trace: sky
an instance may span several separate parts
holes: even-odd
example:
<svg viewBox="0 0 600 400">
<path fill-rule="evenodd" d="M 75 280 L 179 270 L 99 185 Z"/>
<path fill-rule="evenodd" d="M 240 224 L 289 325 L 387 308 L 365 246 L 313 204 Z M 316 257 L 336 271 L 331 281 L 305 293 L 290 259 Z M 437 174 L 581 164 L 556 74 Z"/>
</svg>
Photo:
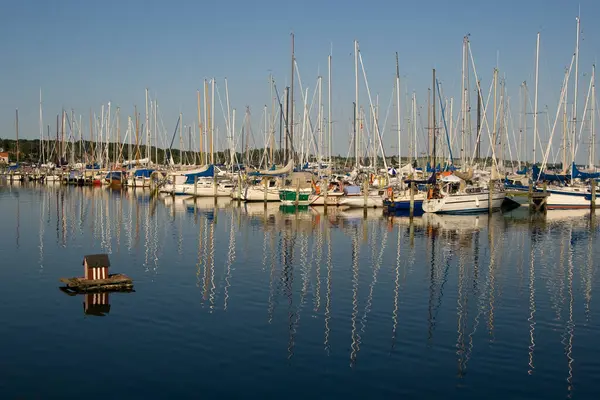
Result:
<svg viewBox="0 0 600 400">
<path fill-rule="evenodd" d="M 171 135 L 181 111 L 185 124 L 196 124 L 196 90 L 202 88 L 204 79 L 214 78 L 224 100 L 224 77 L 228 80 L 231 107 L 237 110 L 236 126 L 241 126 L 246 106 L 250 107 L 255 138 L 261 148 L 261 115 L 264 104 L 271 104 L 269 78 L 271 73 L 280 92 L 290 81 L 290 32 L 295 33 L 295 54 L 304 88 L 312 95 L 319 75 L 323 75 L 324 101 L 327 93 L 327 56 L 332 53 L 333 154 L 348 154 L 354 98 L 354 69 L 353 40 L 359 43 L 373 100 L 379 94 L 381 127 L 386 155 L 397 153 L 397 132 L 391 122 L 396 116 L 393 102 L 387 125 L 383 123 L 395 84 L 395 52 L 399 54 L 403 109 L 407 106 L 406 94 L 415 91 L 423 120 L 426 124 L 427 93 L 434 67 L 445 98 L 454 97 L 455 119 L 460 103 L 462 40 L 469 33 L 475 65 L 486 96 L 495 66 L 505 81 L 515 129 L 519 129 L 519 85 L 526 80 L 533 100 L 536 34 L 541 33 L 539 76 L 539 134 L 547 141 L 547 119 L 554 120 L 565 70 L 576 47 L 576 17 L 581 9 L 581 32 L 579 78 L 579 114 L 581 119 L 591 70 L 600 50 L 600 3 L 593 0 L 577 2 L 552 0 L 458 1 L 316 1 L 288 2 L 265 0 L 220 2 L 129 0 L 95 2 L 64 0 L 3 2 L 0 17 L 0 138 L 15 138 L 15 109 L 19 109 L 20 137 L 39 138 L 39 90 L 43 95 L 44 126 L 49 124 L 54 135 L 57 114 L 67 108 L 87 121 L 90 109 L 99 115 L 103 103 L 121 107 L 122 120 L 133 114 L 135 104 L 143 112 L 146 87 L 158 101 L 165 128 Z M 224 119 L 219 107 L 215 115 L 220 130 L 219 147 L 225 146 Z M 369 106 L 362 77 L 360 104 Z M 587 160 L 587 144 L 578 151 L 578 161 Z M 528 142 L 531 149 L 532 115 L 528 115 Z M 296 79 L 296 106 L 302 106 Z M 420 152 L 427 151 L 425 141 L 420 137 Z M 407 138 L 402 146 L 402 155 L 408 155 Z M 548 106 L 548 114 L 540 114 Z"/>
</svg>

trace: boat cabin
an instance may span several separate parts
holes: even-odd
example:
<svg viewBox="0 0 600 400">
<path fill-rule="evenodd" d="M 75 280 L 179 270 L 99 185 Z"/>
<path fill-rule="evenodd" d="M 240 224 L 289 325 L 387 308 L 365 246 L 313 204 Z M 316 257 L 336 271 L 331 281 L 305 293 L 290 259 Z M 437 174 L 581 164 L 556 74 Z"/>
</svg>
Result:
<svg viewBox="0 0 600 400">
<path fill-rule="evenodd" d="M 107 254 L 97 254 L 93 255 L 88 255 L 84 256 L 83 262 L 84 270 L 84 278 L 88 280 L 93 280 L 106 279 L 110 276 L 108 270 L 110 266 L 109 258 Z"/>
</svg>

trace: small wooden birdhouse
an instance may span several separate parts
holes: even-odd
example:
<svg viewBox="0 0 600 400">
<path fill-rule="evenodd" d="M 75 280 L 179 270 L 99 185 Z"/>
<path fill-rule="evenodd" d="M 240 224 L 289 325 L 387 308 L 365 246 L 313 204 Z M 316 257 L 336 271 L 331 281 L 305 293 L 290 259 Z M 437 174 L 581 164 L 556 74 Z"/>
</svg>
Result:
<svg viewBox="0 0 600 400">
<path fill-rule="evenodd" d="M 109 293 L 107 292 L 102 292 L 98 293 L 89 293 L 85 294 L 84 307 L 84 314 L 89 315 L 104 316 L 110 312 Z"/>
<path fill-rule="evenodd" d="M 98 254 L 94 255 L 88 255 L 84 256 L 83 262 L 84 268 L 84 278 L 88 280 L 94 280 L 107 279 L 109 276 L 108 270 L 110 266 L 109 258 L 107 254 Z"/>
</svg>

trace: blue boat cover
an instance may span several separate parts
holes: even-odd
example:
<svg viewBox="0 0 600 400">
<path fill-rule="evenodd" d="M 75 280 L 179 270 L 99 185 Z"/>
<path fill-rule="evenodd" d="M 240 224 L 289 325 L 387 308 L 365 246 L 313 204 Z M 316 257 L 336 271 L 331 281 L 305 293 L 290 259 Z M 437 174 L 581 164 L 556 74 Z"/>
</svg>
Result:
<svg viewBox="0 0 600 400">
<path fill-rule="evenodd" d="M 185 184 L 194 184 L 195 179 L 198 178 L 213 177 L 214 175 L 214 165 L 211 164 L 206 171 L 202 172 L 188 174 L 184 175 L 187 177 L 186 178 Z"/>
<path fill-rule="evenodd" d="M 141 177 L 146 178 L 150 178 L 151 174 L 156 170 L 153 169 L 139 169 L 135 171 L 134 176 L 134 177 L 139 178 Z"/>
<path fill-rule="evenodd" d="M 589 173 L 583 172 L 578 170 L 574 162 L 572 165 L 572 170 L 573 178 L 588 179 L 595 179 L 600 178 L 600 173 Z"/>
</svg>

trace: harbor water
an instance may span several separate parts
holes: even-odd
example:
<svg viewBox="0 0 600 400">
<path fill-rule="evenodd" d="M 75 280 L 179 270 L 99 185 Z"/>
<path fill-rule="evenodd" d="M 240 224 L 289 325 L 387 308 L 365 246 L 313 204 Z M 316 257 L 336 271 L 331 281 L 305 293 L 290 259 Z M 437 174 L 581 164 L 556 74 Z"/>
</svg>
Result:
<svg viewBox="0 0 600 400">
<path fill-rule="evenodd" d="M 239 204 L 228 199 L 198 199 L 195 203 L 171 197 L 151 197 L 149 191 L 51 185 L 0 184 L 0 316 L 0 398 L 62 398 L 74 395 L 91 398 L 421 398 L 500 399 L 600 398 L 600 350 L 598 339 L 600 323 L 598 230 L 600 221 L 587 210 L 557 211 L 531 216 L 525 208 L 479 216 L 447 216 L 426 214 L 420 217 L 384 216 L 380 209 L 348 210 L 315 208 L 283 209 L 276 203 Z M 134 280 L 134 293 L 111 293 L 96 313 L 85 295 L 70 296 L 59 290 L 61 277 L 81 276 L 83 255 L 109 253 L 112 273 L 125 273 Z"/>
</svg>

